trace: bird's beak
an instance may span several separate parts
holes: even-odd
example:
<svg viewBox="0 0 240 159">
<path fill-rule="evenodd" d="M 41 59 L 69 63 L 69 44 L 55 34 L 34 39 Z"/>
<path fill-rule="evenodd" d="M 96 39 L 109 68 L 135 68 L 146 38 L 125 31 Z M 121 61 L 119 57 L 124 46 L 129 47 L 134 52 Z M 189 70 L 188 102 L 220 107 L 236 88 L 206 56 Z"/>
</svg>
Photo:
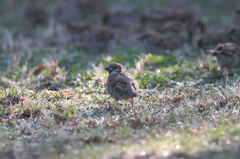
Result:
<svg viewBox="0 0 240 159">
<path fill-rule="evenodd" d="M 208 50 L 206 51 L 214 56 L 218 56 L 217 55 L 219 52 L 215 50 Z"/>
<path fill-rule="evenodd" d="M 106 69 L 105 70 L 109 72 L 112 71 L 112 68 L 108 66 L 104 68 Z"/>
</svg>

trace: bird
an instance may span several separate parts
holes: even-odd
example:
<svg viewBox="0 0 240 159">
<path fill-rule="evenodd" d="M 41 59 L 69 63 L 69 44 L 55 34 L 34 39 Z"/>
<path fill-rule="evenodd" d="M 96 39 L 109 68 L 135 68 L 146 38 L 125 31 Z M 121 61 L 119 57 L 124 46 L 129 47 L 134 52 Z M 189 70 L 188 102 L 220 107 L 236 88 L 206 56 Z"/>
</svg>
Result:
<svg viewBox="0 0 240 159">
<path fill-rule="evenodd" d="M 138 83 L 130 73 L 126 72 L 121 64 L 114 62 L 112 62 L 106 67 L 105 68 L 109 75 L 106 84 L 107 90 L 111 97 L 115 99 L 114 107 L 118 100 L 124 100 L 126 101 L 131 100 L 133 107 L 134 102 L 133 98 L 136 97 L 141 96 L 138 92 L 139 88 L 139 84 Z"/>
<path fill-rule="evenodd" d="M 224 44 L 220 44 L 213 50 L 207 50 L 208 53 L 210 53 L 217 58 L 218 62 L 221 67 L 221 68 L 223 72 L 223 68 L 232 69 L 240 69 L 240 46 L 236 44 L 232 43 L 222 43 Z"/>
</svg>

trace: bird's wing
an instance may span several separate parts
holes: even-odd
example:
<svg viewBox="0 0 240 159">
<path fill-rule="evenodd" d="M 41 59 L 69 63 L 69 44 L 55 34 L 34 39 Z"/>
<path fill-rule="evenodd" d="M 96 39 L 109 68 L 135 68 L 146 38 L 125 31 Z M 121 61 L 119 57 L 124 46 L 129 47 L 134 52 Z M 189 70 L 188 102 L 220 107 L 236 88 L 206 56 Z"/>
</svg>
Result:
<svg viewBox="0 0 240 159">
<path fill-rule="evenodd" d="M 240 46 L 239 45 L 235 45 L 235 48 L 237 56 L 240 58 Z"/>
<path fill-rule="evenodd" d="M 121 73 L 115 76 L 116 77 L 115 80 L 112 81 L 111 85 L 114 90 L 120 94 L 125 95 L 130 97 L 134 97 L 138 96 L 137 89 L 138 91 L 138 84 L 131 75 L 132 74 L 130 74 L 126 72 L 122 73 Z"/>
<path fill-rule="evenodd" d="M 235 54 L 233 52 L 228 50 L 225 50 L 220 53 L 228 56 L 233 56 Z"/>
</svg>

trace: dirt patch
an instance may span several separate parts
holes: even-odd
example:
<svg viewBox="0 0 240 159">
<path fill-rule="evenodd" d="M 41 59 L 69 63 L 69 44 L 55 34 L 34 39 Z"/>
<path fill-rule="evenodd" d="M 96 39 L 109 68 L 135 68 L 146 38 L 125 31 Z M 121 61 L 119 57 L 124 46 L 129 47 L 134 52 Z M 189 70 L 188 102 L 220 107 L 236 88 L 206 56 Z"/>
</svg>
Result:
<svg viewBox="0 0 240 159">
<path fill-rule="evenodd" d="M 24 99 L 20 99 L 22 98 L 18 95 L 7 95 L 7 96 L 1 99 L 0 100 L 0 105 L 2 105 L 6 106 L 18 104 L 19 102 L 23 100 Z"/>
</svg>

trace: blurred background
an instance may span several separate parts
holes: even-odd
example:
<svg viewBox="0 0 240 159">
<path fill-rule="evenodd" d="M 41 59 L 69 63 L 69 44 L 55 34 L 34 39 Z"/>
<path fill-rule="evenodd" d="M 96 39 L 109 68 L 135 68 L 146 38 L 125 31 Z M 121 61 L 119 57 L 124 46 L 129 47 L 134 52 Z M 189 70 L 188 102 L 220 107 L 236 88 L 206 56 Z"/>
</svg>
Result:
<svg viewBox="0 0 240 159">
<path fill-rule="evenodd" d="M 200 1 L 184 0 L 175 0 L 171 1 L 163 0 L 151 0 L 147 1 L 139 0 L 113 0 L 109 1 L 105 0 L 42 0 L 37 1 L 23 0 L 19 1 L 11 0 L 2 0 L 0 3 L 1 52 L 8 53 L 22 53 L 31 48 L 66 47 L 72 46 L 89 54 L 97 55 L 101 53 L 113 54 L 119 47 L 130 48 L 134 47 L 142 51 L 142 46 L 136 38 L 145 33 L 166 34 L 168 28 L 171 33 L 171 27 L 181 27 L 181 24 L 175 24 L 167 26 L 158 26 L 152 22 L 156 17 L 155 21 L 160 21 L 163 25 L 170 21 L 178 21 L 181 23 L 197 23 L 189 25 L 194 28 L 191 34 L 192 38 L 190 42 L 196 43 L 203 34 L 209 32 L 214 32 L 230 28 L 240 24 L 238 22 L 239 6 L 239 2 L 235 0 L 204 0 Z M 174 34 L 178 34 L 179 30 L 190 30 L 189 26 L 185 26 L 181 29 L 175 30 Z M 199 27 L 203 27 L 200 33 L 196 31 Z M 183 40 L 188 42 L 189 38 Z M 200 21 L 202 26 L 198 26 Z"/>
</svg>

